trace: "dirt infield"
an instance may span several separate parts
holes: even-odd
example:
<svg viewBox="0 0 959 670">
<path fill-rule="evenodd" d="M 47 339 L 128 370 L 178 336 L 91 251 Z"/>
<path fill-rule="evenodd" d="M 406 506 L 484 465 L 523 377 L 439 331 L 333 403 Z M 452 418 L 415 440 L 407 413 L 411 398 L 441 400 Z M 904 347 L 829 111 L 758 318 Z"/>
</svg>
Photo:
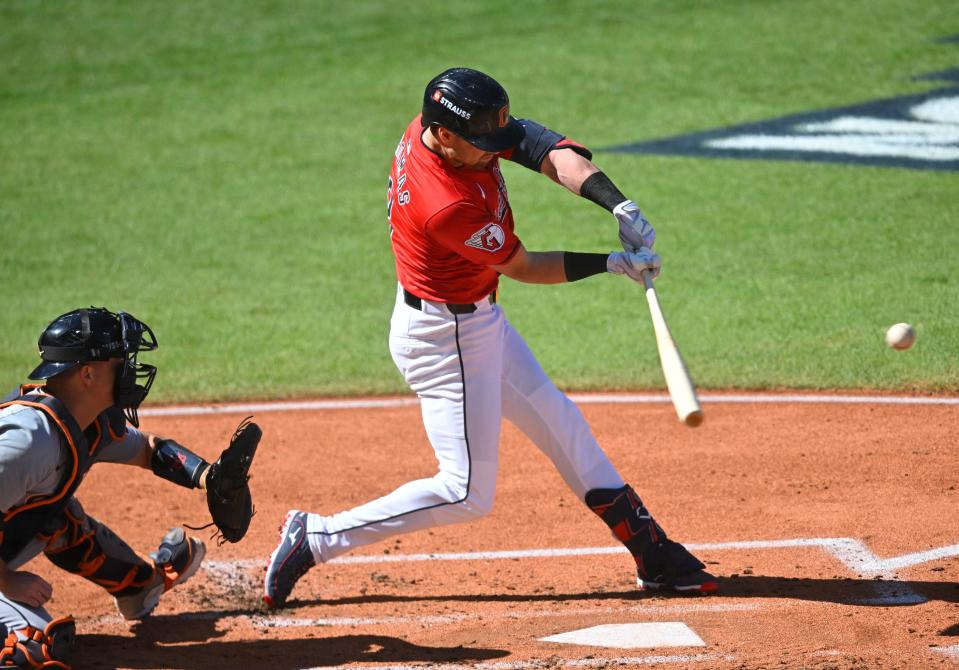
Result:
<svg viewBox="0 0 959 670">
<path fill-rule="evenodd" d="M 543 455 L 511 425 L 504 425 L 498 498 L 493 513 L 479 522 L 408 535 L 312 570 L 299 584 L 288 609 L 268 613 L 260 607 L 261 577 L 283 515 L 291 507 L 328 514 L 367 500 L 413 478 L 433 475 L 434 461 L 415 406 L 263 412 L 255 417 L 265 431 L 251 480 L 257 512 L 246 540 L 234 546 L 208 542 L 207 569 L 164 598 L 154 616 L 134 626 L 120 620 L 107 593 L 38 559 L 27 567 L 50 579 L 55 589 L 50 612 L 75 615 L 83 638 L 77 668 L 265 668 L 279 670 L 345 665 L 382 668 L 426 665 L 504 670 L 545 667 L 780 668 L 959 668 L 959 406 L 867 403 L 706 402 L 707 421 L 699 430 L 683 428 L 667 403 L 594 403 L 580 405 L 603 447 L 669 533 L 690 546 L 722 580 L 718 597 L 663 597 L 635 591 L 631 558 L 617 548 L 605 527 L 569 492 Z M 206 523 L 205 506 L 198 492 L 186 492 L 139 470 L 100 464 L 78 494 L 87 509 L 145 554 L 172 525 Z M 612 647 L 542 641 L 546 637 L 599 625 L 670 623 L 694 636 L 677 646 Z M 210 458 L 217 454 L 242 416 L 213 413 L 194 416 L 147 416 L 143 429 L 176 438 Z"/>
</svg>

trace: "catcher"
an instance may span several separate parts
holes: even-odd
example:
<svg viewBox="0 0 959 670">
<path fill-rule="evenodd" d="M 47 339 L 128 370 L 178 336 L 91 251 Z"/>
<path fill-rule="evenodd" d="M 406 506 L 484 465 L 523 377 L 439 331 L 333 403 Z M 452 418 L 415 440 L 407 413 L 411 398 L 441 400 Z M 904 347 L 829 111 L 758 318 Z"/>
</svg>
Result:
<svg viewBox="0 0 959 670">
<path fill-rule="evenodd" d="M 246 532 L 253 514 L 247 474 L 261 435 L 259 427 L 245 419 L 218 460 L 212 465 L 177 442 L 139 431 L 137 408 L 149 393 L 157 368 L 138 362 L 138 354 L 158 348 L 151 328 L 128 313 L 91 308 L 74 310 L 55 319 L 39 336 L 41 363 L 28 377 L 45 383 L 18 387 L 0 405 L 0 642 L 0 668 L 69 668 L 69 655 L 75 643 L 75 624 L 71 617 L 53 619 L 43 607 L 52 595 L 52 586 L 41 577 L 20 568 L 42 552 L 54 565 L 98 584 L 114 597 L 118 611 L 128 621 L 149 616 L 165 592 L 189 579 L 198 570 L 205 553 L 205 544 L 177 527 L 166 533 L 148 560 L 139 555 L 102 523 L 85 513 L 75 494 L 89 468 L 96 462 L 124 463 L 150 469 L 158 476 L 184 487 L 205 490 L 213 521 L 225 541 L 238 542 Z"/>
</svg>

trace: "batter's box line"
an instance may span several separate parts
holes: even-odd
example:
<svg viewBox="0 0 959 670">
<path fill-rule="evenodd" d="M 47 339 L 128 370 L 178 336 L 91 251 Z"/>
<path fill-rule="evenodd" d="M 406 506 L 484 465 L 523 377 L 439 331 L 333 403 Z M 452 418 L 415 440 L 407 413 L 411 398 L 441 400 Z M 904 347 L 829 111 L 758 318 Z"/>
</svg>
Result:
<svg viewBox="0 0 959 670">
<path fill-rule="evenodd" d="M 360 669 L 391 670 L 407 670 L 428 667 L 432 670 L 531 670 L 561 667 L 576 668 L 599 668 L 635 666 L 645 666 L 682 663 L 683 664 L 722 661 L 727 662 L 736 660 L 736 655 L 703 653 L 703 654 L 661 655 L 625 657 L 570 659 L 551 658 L 542 660 L 491 662 L 484 662 L 472 664 L 430 664 L 426 666 L 418 664 L 398 665 L 369 665 L 349 666 Z M 304 670 L 335 670 L 347 666 L 315 666 Z"/>
<path fill-rule="evenodd" d="M 420 401 L 414 397 L 395 397 L 390 398 L 342 399 L 287 401 L 272 401 L 245 403 L 166 406 L 143 407 L 139 411 L 139 415 L 144 417 L 159 416 L 181 416 L 298 411 L 334 411 L 356 409 L 386 409 L 416 406 Z M 959 405 L 959 397 L 939 396 L 836 395 L 805 394 L 747 393 L 734 394 L 701 392 L 698 397 L 704 404 L 719 403 L 749 404 L 754 403 L 817 404 L 883 404 L 906 405 Z M 659 393 L 629 394 L 590 393 L 574 393 L 569 395 L 570 399 L 579 404 L 663 404 L 671 402 L 670 395 Z"/>
<path fill-rule="evenodd" d="M 876 556 L 862 541 L 852 538 L 795 538 L 793 539 L 741 541 L 714 543 L 686 544 L 689 549 L 695 551 L 757 550 L 814 547 L 823 549 L 857 575 L 891 581 L 874 583 L 876 597 L 854 601 L 854 604 L 875 605 L 906 605 L 927 602 L 925 597 L 906 587 L 898 580 L 897 571 L 923 563 L 959 555 L 959 543 L 883 559 Z M 610 547 L 558 548 L 456 553 L 364 555 L 342 557 L 332 560 L 330 564 L 373 564 L 436 561 L 502 560 L 618 554 L 627 551 L 623 546 Z M 236 571 L 265 567 L 265 561 L 258 559 L 243 559 L 231 561 L 208 561 L 203 566 L 213 581 L 228 582 L 236 579 Z"/>
</svg>

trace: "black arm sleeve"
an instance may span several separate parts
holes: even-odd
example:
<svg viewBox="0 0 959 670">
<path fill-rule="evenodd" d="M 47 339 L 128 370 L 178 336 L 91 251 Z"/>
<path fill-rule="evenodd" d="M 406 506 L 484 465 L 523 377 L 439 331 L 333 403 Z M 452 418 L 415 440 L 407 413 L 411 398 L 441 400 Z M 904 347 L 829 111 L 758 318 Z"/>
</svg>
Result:
<svg viewBox="0 0 959 670">
<path fill-rule="evenodd" d="M 609 254 L 593 253 L 583 253 L 566 251 L 564 254 L 564 268 L 567 280 L 569 282 L 577 281 L 584 278 L 598 274 L 604 273 L 608 271 L 607 263 Z"/>
<path fill-rule="evenodd" d="M 580 194 L 582 197 L 592 201 L 611 212 L 621 203 L 627 200 L 626 196 L 622 194 L 619 190 L 604 173 L 600 171 L 593 174 L 586 178 L 580 188 Z"/>
<path fill-rule="evenodd" d="M 571 149 L 582 155 L 588 159 L 592 159 L 592 154 L 587 148 L 544 126 L 534 121 L 526 119 L 519 119 L 526 131 L 524 139 L 504 158 L 522 165 L 538 173 L 543 160 L 549 152 L 555 149 Z"/>
</svg>

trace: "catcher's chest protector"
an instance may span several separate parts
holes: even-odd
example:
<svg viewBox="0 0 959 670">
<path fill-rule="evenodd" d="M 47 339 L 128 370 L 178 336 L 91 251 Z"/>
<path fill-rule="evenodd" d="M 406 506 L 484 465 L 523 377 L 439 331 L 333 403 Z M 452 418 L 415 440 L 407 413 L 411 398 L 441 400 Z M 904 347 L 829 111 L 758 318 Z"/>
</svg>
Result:
<svg viewBox="0 0 959 670">
<path fill-rule="evenodd" d="M 110 409 L 100 414 L 90 427 L 83 432 L 61 401 L 51 395 L 32 392 L 38 385 L 24 385 L 13 391 L 0 405 L 0 409 L 14 404 L 25 405 L 47 414 L 52 424 L 62 433 L 66 446 L 67 460 L 64 474 L 55 491 L 48 495 L 36 496 L 4 513 L 0 521 L 0 560 L 10 562 L 50 520 L 62 511 L 77 489 L 100 451 L 126 433 L 125 420 L 121 412 L 115 412 Z"/>
</svg>

